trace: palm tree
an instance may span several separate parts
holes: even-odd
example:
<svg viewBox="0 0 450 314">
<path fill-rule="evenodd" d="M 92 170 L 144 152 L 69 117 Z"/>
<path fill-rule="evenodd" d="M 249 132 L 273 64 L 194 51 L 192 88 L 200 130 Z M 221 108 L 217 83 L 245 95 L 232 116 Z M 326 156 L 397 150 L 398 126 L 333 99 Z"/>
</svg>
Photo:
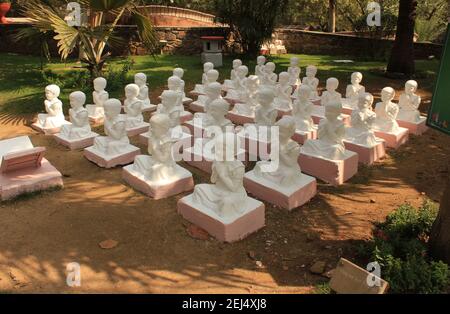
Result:
<svg viewBox="0 0 450 314">
<path fill-rule="evenodd" d="M 125 43 L 123 39 L 115 34 L 115 31 L 119 22 L 123 17 L 128 17 L 136 24 L 138 32 L 144 45 L 152 52 L 158 47 L 158 41 L 153 29 L 151 22 L 148 18 L 140 13 L 137 8 L 141 1 L 133 0 L 81 0 L 77 1 L 89 12 L 89 22 L 85 25 L 77 27 L 69 26 L 65 20 L 63 14 L 54 6 L 49 5 L 47 1 L 29 0 L 22 4 L 22 12 L 26 17 L 30 18 L 34 31 L 29 31 L 21 32 L 16 35 L 16 40 L 29 40 L 29 36 L 35 36 L 37 32 L 41 34 L 54 34 L 54 38 L 57 43 L 58 51 L 63 61 L 66 60 L 73 51 L 78 47 L 80 54 L 80 60 L 90 72 L 92 79 L 102 75 L 104 65 L 110 54 L 106 49 L 107 45 L 112 46 Z"/>
</svg>

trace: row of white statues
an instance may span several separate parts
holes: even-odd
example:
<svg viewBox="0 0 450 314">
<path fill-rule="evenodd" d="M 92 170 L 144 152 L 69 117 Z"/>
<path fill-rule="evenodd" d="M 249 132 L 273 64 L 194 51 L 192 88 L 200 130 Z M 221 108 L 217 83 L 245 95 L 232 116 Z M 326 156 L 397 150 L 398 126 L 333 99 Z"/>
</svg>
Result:
<svg viewBox="0 0 450 314">
<path fill-rule="evenodd" d="M 325 90 L 319 98 L 324 109 L 324 117 L 317 126 L 314 122 L 313 114 L 318 94 L 317 68 L 309 65 L 305 79 L 300 80 L 301 71 L 298 65 L 298 58 L 293 58 L 289 69 L 278 76 L 275 72 L 275 65 L 259 57 L 254 75 L 250 75 L 247 67 L 239 60 L 234 60 L 230 78 L 222 84 L 218 82 L 219 74 L 212 64 L 205 64 L 202 83 L 197 85 L 193 91 L 198 97 L 197 103 L 203 106 L 203 112 L 192 115 L 184 106 L 191 101 L 185 94 L 184 70 L 177 68 L 168 80 L 168 89 L 161 94 L 161 100 L 148 124 L 144 120 L 143 111 L 153 106 L 149 99 L 146 75 L 142 73 L 135 75 L 135 83 L 125 86 L 125 102 L 110 98 L 105 90 L 107 83 L 103 77 L 94 81 L 94 108 L 86 106 L 86 95 L 80 91 L 70 94 L 70 122 L 65 120 L 62 109 L 62 102 L 58 99 L 60 92 L 59 87 L 51 85 L 46 88 L 45 114 L 39 114 L 38 123 L 44 128 L 60 128 L 60 136 L 75 140 L 95 136 L 90 150 L 107 159 L 128 154 L 138 148 L 131 145 L 127 131 L 147 125 L 149 130 L 148 155 L 133 155 L 132 170 L 149 185 L 159 186 L 180 181 L 188 171 L 177 165 L 173 155 L 173 146 L 180 140 L 182 117 L 190 115 L 196 121 L 200 121 L 203 128 L 215 127 L 221 131 L 212 138 L 197 138 L 194 145 L 204 146 L 214 139 L 215 154 L 210 185 L 197 185 L 191 199 L 202 208 L 207 208 L 221 219 L 238 218 L 245 203 L 249 201 L 244 185 L 245 167 L 236 157 L 240 148 L 238 134 L 227 131 L 235 126 L 228 118 L 229 111 L 254 117 L 254 123 L 245 125 L 239 132 L 253 125 L 259 127 L 279 127 L 279 165 L 275 171 L 262 171 L 269 161 L 259 161 L 252 173 L 260 180 L 270 182 L 281 190 L 300 184 L 305 175 L 301 171 L 298 157 L 301 153 L 336 162 L 348 158 L 345 142 L 371 147 L 378 144 L 377 131 L 395 133 L 399 126 L 397 122 L 399 117 L 413 121 L 421 118 L 418 112 L 420 97 L 416 95 L 417 82 L 408 80 L 398 106 L 393 101 L 396 92 L 390 86 L 381 91 L 381 102 L 372 109 L 374 98 L 361 84 L 362 73 L 353 73 L 344 99 L 338 91 L 339 81 L 335 78 L 328 79 Z M 90 130 L 90 117 L 92 113 L 103 116 L 105 136 L 98 136 Z M 306 141 L 302 146 L 291 138 L 298 132 L 317 132 L 317 137 Z M 353 109 L 350 126 L 345 125 L 341 114 L 345 104 Z M 229 145 L 230 136 L 236 139 L 233 145 Z M 287 112 L 280 120 L 280 111 Z M 234 158 L 222 160 L 231 154 Z M 227 95 L 222 97 L 224 89 Z"/>
</svg>

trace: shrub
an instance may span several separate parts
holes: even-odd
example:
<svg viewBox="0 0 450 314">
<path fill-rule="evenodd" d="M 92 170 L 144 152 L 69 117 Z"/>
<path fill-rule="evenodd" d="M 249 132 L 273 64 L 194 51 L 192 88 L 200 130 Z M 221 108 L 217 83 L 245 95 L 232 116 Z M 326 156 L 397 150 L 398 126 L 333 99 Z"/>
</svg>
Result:
<svg viewBox="0 0 450 314">
<path fill-rule="evenodd" d="M 410 205 L 402 205 L 394 212 L 389 215 L 384 223 L 378 224 L 374 234 L 374 239 L 360 248 L 359 253 L 365 257 L 380 264 L 382 271 L 382 277 L 389 282 L 392 293 L 440 293 L 446 290 L 450 281 L 450 272 L 447 264 L 439 261 L 432 261 L 427 254 L 427 243 L 430 232 L 437 215 L 438 209 L 434 203 L 427 201 L 418 210 Z"/>
</svg>

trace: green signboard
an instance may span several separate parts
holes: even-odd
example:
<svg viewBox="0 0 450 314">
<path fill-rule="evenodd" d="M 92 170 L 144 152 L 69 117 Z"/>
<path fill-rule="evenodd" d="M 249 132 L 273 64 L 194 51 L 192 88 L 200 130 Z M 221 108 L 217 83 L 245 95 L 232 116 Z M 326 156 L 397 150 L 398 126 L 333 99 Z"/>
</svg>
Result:
<svg viewBox="0 0 450 314">
<path fill-rule="evenodd" d="M 450 23 L 447 30 L 446 42 L 445 43 L 444 50 L 441 62 L 432 103 L 428 116 L 427 125 L 431 127 L 439 130 L 449 135 L 450 135 Z"/>
</svg>

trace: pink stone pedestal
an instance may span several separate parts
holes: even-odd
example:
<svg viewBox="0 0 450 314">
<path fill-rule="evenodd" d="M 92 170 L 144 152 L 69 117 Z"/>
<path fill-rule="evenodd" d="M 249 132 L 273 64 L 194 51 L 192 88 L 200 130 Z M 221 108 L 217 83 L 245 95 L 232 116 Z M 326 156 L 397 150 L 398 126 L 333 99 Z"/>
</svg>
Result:
<svg viewBox="0 0 450 314">
<path fill-rule="evenodd" d="M 153 112 L 157 110 L 157 105 L 150 104 L 150 105 L 145 106 L 142 108 L 142 112 Z"/>
<path fill-rule="evenodd" d="M 105 156 L 91 147 L 86 148 L 84 151 L 84 157 L 90 161 L 96 164 L 100 167 L 110 169 L 108 168 L 113 168 L 117 166 L 126 165 L 133 163 L 136 156 L 140 155 L 140 149 L 134 146 L 129 145 L 129 149 L 124 153 L 120 155 L 114 156 L 108 157 L 110 156 Z"/>
<path fill-rule="evenodd" d="M 194 115 L 190 112 L 185 111 L 185 113 L 184 111 L 180 117 L 180 123 L 183 124 L 187 122 L 188 121 L 192 120 L 194 117 Z"/>
<path fill-rule="evenodd" d="M 312 140 L 317 139 L 317 130 L 315 130 L 310 132 L 296 131 L 296 132 L 292 138 L 293 140 L 302 145 L 308 140 Z"/>
<path fill-rule="evenodd" d="M 141 134 L 144 133 L 148 132 L 150 125 L 147 123 L 143 123 L 142 126 L 137 127 L 135 128 L 127 129 L 127 133 L 128 137 L 133 137 Z"/>
<path fill-rule="evenodd" d="M 61 134 L 55 134 L 54 137 L 55 141 L 59 144 L 64 146 L 70 149 L 71 150 L 83 149 L 92 146 L 94 143 L 95 138 L 99 135 L 95 132 L 91 132 L 91 136 L 82 139 L 78 139 L 74 140 L 63 137 Z"/>
<path fill-rule="evenodd" d="M 279 185 L 264 178 L 257 177 L 253 171 L 246 173 L 244 180 L 244 185 L 246 190 L 251 194 L 259 199 L 288 210 L 290 211 L 303 205 L 310 201 L 317 193 L 317 184 L 316 179 L 304 174 L 298 184 L 285 187 Z"/>
<path fill-rule="evenodd" d="M 240 115 L 234 112 L 230 111 L 229 112 L 227 116 L 227 119 L 231 120 L 233 123 L 234 124 L 239 125 L 243 125 L 248 124 L 255 123 L 255 117 L 251 117 L 243 115 Z"/>
<path fill-rule="evenodd" d="M 51 165 L 49 161 L 43 158 L 41 162 L 41 166 L 37 168 L 26 168 L 10 172 L 0 174 L 0 194 L 1 200 L 8 200 L 16 197 L 22 194 L 45 190 L 56 187 L 62 187 L 63 185 L 62 175 L 56 168 Z"/>
<path fill-rule="evenodd" d="M 315 98 L 317 99 L 312 99 L 311 101 L 314 105 L 319 106 L 321 106 L 321 99 L 319 98 Z"/>
<path fill-rule="evenodd" d="M 179 179 L 171 182 L 165 182 L 157 184 L 153 182 L 146 181 L 143 175 L 138 173 L 133 170 L 134 165 L 130 165 L 123 168 L 122 175 L 123 180 L 128 184 L 135 189 L 156 200 L 164 199 L 173 196 L 186 192 L 194 190 L 194 181 L 191 173 L 178 165 L 176 170 L 183 174 Z"/>
<path fill-rule="evenodd" d="M 31 128 L 39 132 L 44 134 L 45 135 L 53 135 L 59 133 L 60 133 L 61 127 L 55 128 L 43 128 L 37 123 L 33 123 L 31 126 Z M 69 122 L 66 124 L 70 124 Z"/>
<path fill-rule="evenodd" d="M 378 131 L 375 131 L 375 135 L 379 138 L 380 138 L 386 141 L 386 144 L 388 148 L 398 149 L 399 147 L 407 142 L 409 138 L 409 130 L 405 128 L 400 128 L 398 132 L 396 133 L 390 133 Z"/>
<path fill-rule="evenodd" d="M 386 153 L 386 143 L 384 140 L 380 140 L 377 144 L 371 147 L 357 144 L 345 141 L 344 142 L 345 148 L 350 151 L 352 151 L 358 154 L 360 163 L 368 165 L 371 165 L 385 157 Z"/>
<path fill-rule="evenodd" d="M 320 179 L 323 181 L 335 186 L 341 185 L 354 176 L 358 171 L 358 154 L 350 151 L 346 151 L 346 158 L 343 160 L 336 161 L 306 154 L 301 151 L 299 158 L 299 164 L 303 172 Z"/>
<path fill-rule="evenodd" d="M 237 99 L 230 98 L 226 97 L 223 98 L 231 105 L 229 106 L 233 106 L 237 104 L 237 103 L 241 103 L 241 100 Z"/>
<path fill-rule="evenodd" d="M 427 125 L 426 124 L 426 118 L 424 117 L 422 117 L 421 121 L 417 123 L 413 123 L 404 121 L 397 120 L 398 123 L 400 127 L 405 128 L 409 130 L 409 133 L 414 135 L 419 136 L 426 132 L 428 129 Z"/>
<path fill-rule="evenodd" d="M 178 203 L 178 213 L 182 215 L 187 220 L 197 226 L 205 230 L 219 241 L 231 243 L 241 240 L 253 233 L 259 230 L 265 226 L 265 207 L 263 203 L 248 197 L 246 204 L 243 204 L 245 207 L 242 215 L 231 220 L 227 220 L 220 217 L 207 208 L 202 208 L 193 202 L 192 195 L 182 198 Z"/>
</svg>

